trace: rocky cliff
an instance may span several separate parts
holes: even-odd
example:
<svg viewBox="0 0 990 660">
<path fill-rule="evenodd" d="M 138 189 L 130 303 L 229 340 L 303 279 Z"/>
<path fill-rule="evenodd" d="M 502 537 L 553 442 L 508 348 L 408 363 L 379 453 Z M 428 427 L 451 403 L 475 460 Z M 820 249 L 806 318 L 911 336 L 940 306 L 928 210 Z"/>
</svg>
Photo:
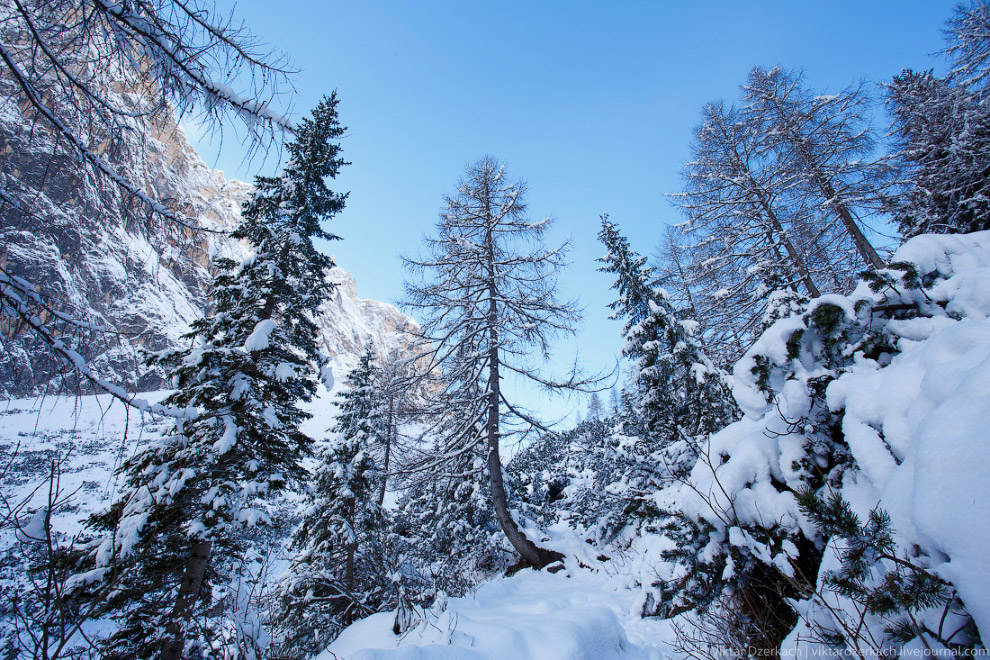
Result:
<svg viewBox="0 0 990 660">
<path fill-rule="evenodd" d="M 157 350 L 176 345 L 192 321 L 203 313 L 208 297 L 211 258 L 220 254 L 238 257 L 244 249 L 221 232 L 237 224 L 240 206 L 251 188 L 243 182 L 226 180 L 221 172 L 209 168 L 194 151 L 173 117 L 140 117 L 118 135 L 89 135 L 90 146 L 136 181 L 155 199 L 197 222 L 203 231 L 195 231 L 153 218 L 116 186 L 92 174 L 17 103 L 8 81 L 0 80 L 0 242 L 0 268 L 33 284 L 38 292 L 60 310 L 76 318 L 114 329 L 115 333 L 78 333 L 65 326 L 66 337 L 102 375 L 140 391 L 161 388 L 162 374 L 142 368 L 141 349 Z M 357 299 L 355 283 L 343 270 L 335 269 L 331 276 L 339 285 L 319 316 L 324 350 L 336 357 L 340 369 L 352 365 L 369 340 L 388 347 L 412 321 L 390 305 Z M 0 319 L 0 399 L 77 388 L 76 378 L 11 319 Z"/>
</svg>

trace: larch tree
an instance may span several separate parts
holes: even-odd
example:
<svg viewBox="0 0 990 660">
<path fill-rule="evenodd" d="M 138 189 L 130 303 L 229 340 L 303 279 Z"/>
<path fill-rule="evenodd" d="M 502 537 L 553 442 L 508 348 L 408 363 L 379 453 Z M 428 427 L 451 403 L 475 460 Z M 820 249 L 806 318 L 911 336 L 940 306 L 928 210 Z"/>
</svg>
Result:
<svg viewBox="0 0 990 660">
<path fill-rule="evenodd" d="M 122 465 L 127 489 L 107 513 L 94 519 L 94 525 L 105 532 L 103 541 L 94 548 L 93 559 L 114 587 L 104 607 L 123 619 L 108 648 L 112 657 L 160 657 L 164 660 L 181 658 L 194 615 L 203 615 L 211 588 L 227 577 L 239 545 L 238 529 L 270 522 L 264 503 L 291 481 L 306 477 L 300 461 L 310 450 L 311 440 L 299 427 L 309 416 L 298 404 L 311 400 L 320 379 L 331 377 L 317 346 L 316 310 L 332 286 L 326 275 L 333 261 L 314 247 L 314 239 L 335 239 L 320 224 L 343 209 L 346 195 L 332 192 L 325 183 L 344 165 L 337 140 L 344 131 L 337 119 L 337 96 L 324 99 L 296 128 L 296 137 L 287 147 L 290 158 L 280 177 L 258 177 L 255 190 L 243 207 L 243 221 L 233 235 L 249 244 L 253 252 L 239 265 L 228 259 L 218 261 L 211 315 L 194 323 L 188 348 L 155 356 L 154 362 L 164 365 L 173 375 L 176 391 L 164 403 L 185 413 L 164 440 L 141 451 Z"/>
<path fill-rule="evenodd" d="M 807 246 L 798 240 L 809 231 L 810 213 L 792 195 L 799 181 L 769 154 L 756 126 L 742 111 L 718 103 L 705 106 L 692 143 L 692 159 L 685 167 L 685 191 L 674 198 L 686 215 L 685 238 L 689 243 L 686 265 L 677 264 L 682 279 L 686 279 L 696 317 L 708 335 L 707 341 L 721 354 L 723 362 L 731 362 L 759 332 L 759 322 L 770 296 L 785 288 L 814 298 L 820 295 L 823 275 L 812 268 Z M 672 243 L 668 259 L 680 259 Z"/>
<path fill-rule="evenodd" d="M 521 531 L 509 508 L 499 445 L 514 432 L 543 426 L 533 414 L 511 398 L 502 383 L 507 374 L 552 389 L 578 386 L 576 377 L 561 383 L 545 377 L 528 359 L 532 354 L 548 358 L 551 338 L 560 333 L 571 333 L 578 316 L 574 304 L 557 301 L 554 275 L 564 266 L 565 245 L 551 250 L 543 249 L 542 240 L 551 220 L 530 221 L 523 199 L 525 184 L 508 179 L 503 165 L 489 155 L 468 167 L 455 195 L 446 199 L 435 237 L 426 238 L 429 256 L 405 259 L 406 265 L 418 278 L 407 283 L 407 307 L 424 318 L 423 335 L 432 345 L 432 365 L 444 371 L 448 400 L 457 403 L 448 413 L 447 437 L 440 455 L 426 459 L 425 465 L 454 460 L 484 444 L 492 505 L 500 525 L 513 548 L 532 566 L 540 568 L 561 558 L 560 553 L 539 547 Z"/>
<path fill-rule="evenodd" d="M 755 66 L 743 88 L 747 114 L 778 159 L 799 180 L 809 208 L 820 207 L 826 214 L 819 221 L 820 231 L 835 225 L 842 228 L 859 257 L 861 268 L 881 268 L 883 261 L 864 233 L 862 215 L 876 211 L 888 173 L 880 161 L 870 159 L 874 145 L 865 117 L 867 100 L 861 88 L 853 87 L 832 95 L 816 95 L 804 87 L 802 74 L 787 72 L 780 68 L 765 69 Z"/>
</svg>

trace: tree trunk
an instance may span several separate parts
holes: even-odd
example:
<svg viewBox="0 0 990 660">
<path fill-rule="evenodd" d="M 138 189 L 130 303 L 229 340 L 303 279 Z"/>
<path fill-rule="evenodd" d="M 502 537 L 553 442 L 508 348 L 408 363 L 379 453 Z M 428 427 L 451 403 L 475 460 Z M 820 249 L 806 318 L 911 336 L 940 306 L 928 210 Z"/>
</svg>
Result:
<svg viewBox="0 0 990 660">
<path fill-rule="evenodd" d="M 861 257 L 874 269 L 882 268 L 884 264 L 877 253 L 855 221 L 847 206 L 839 198 L 830 181 L 820 167 L 818 162 L 812 155 L 806 145 L 803 137 L 792 131 L 793 138 L 797 144 L 800 154 L 825 200 L 827 206 L 833 207 L 837 213 Z"/>
<path fill-rule="evenodd" d="M 780 237 L 780 242 L 784 247 L 792 264 L 798 269 L 798 272 L 811 298 L 817 298 L 821 295 L 820 291 L 815 284 L 807 267 L 803 260 L 789 239 L 783 227 L 776 214 L 761 192 L 758 196 L 773 229 Z"/>
<path fill-rule="evenodd" d="M 199 596 L 212 548 L 211 541 L 199 541 L 192 546 L 190 554 L 177 596 L 175 605 L 165 628 L 165 637 L 162 644 L 160 660 L 180 660 L 185 642 L 185 626 L 191 617 L 194 606 Z"/>
<path fill-rule="evenodd" d="M 348 507 L 348 520 L 351 529 L 351 533 L 355 538 L 349 539 L 346 546 L 345 573 L 345 586 L 350 593 L 354 590 L 355 558 L 356 549 L 357 545 L 355 541 L 356 537 L 355 521 L 356 511 L 356 501 L 352 498 Z"/>
<path fill-rule="evenodd" d="M 395 395 L 391 392 L 389 396 L 388 417 L 386 423 L 385 449 L 383 465 L 383 472 L 378 501 L 379 507 L 383 506 L 386 492 L 387 477 L 390 461 L 391 446 L 395 427 L 393 423 L 394 415 Z"/>
<path fill-rule="evenodd" d="M 494 346 L 492 350 L 490 373 L 494 385 L 489 396 L 488 443 L 487 465 L 489 470 L 490 486 L 494 508 L 501 527 L 509 541 L 518 553 L 534 568 L 541 569 L 547 565 L 560 560 L 564 557 L 561 553 L 539 547 L 529 539 L 525 535 L 518 527 L 509 510 L 503 478 L 499 447 L 498 396 L 498 373 L 497 350 Z"/>
<path fill-rule="evenodd" d="M 838 200 L 835 192 L 830 183 L 822 178 L 820 172 L 816 172 L 815 177 L 824 195 L 827 200 L 836 200 L 833 205 L 860 254 L 871 268 L 878 269 L 885 265 L 861 230 L 845 204 Z"/>
<path fill-rule="evenodd" d="M 783 246 L 792 264 L 796 269 L 807 290 L 810 297 L 815 298 L 821 297 L 820 291 L 815 284 L 805 263 L 791 242 L 778 217 L 765 190 L 755 181 L 748 165 L 733 147 L 734 166 L 743 173 L 751 188 L 751 193 L 755 195 L 758 201 L 771 225 L 770 238 L 776 249 L 777 243 L 773 238 L 774 231 L 780 238 L 780 242 Z"/>
<path fill-rule="evenodd" d="M 499 412 L 500 392 L 498 316 L 494 248 L 494 238 L 490 228 L 486 235 L 488 254 L 488 280 L 489 306 L 487 319 L 489 340 L 489 381 L 487 434 L 488 452 L 487 461 L 493 505 L 502 530 L 516 551 L 534 568 L 541 569 L 551 563 L 561 560 L 564 556 L 558 552 L 541 548 L 528 539 L 515 522 L 508 507 L 503 478 L 500 454 Z"/>
</svg>

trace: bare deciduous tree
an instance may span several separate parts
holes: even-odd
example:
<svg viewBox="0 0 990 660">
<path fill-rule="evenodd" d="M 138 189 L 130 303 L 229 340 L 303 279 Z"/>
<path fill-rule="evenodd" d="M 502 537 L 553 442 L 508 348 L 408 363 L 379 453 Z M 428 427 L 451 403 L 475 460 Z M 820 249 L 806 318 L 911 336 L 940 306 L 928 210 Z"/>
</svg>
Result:
<svg viewBox="0 0 990 660">
<path fill-rule="evenodd" d="M 860 87 L 852 87 L 830 95 L 816 95 L 804 87 L 801 73 L 789 73 L 778 67 L 768 70 L 756 66 L 744 88 L 747 112 L 764 139 L 770 140 L 778 159 L 800 180 L 809 204 L 820 207 L 826 214 L 819 222 L 823 228 L 838 222 L 850 239 L 863 264 L 870 268 L 881 268 L 883 262 L 863 231 L 862 214 L 879 208 L 886 171 L 882 164 L 869 158 L 873 150 L 873 140 L 864 116 L 868 100 Z"/>
<path fill-rule="evenodd" d="M 563 267 L 566 245 L 546 251 L 541 242 L 550 220 L 529 221 L 523 199 L 525 184 L 509 180 L 502 164 L 488 155 L 468 168 L 455 196 L 446 198 L 436 237 L 426 239 L 429 255 L 419 259 L 407 258 L 404 262 L 420 281 L 407 283 L 408 308 L 426 317 L 423 332 L 432 347 L 432 367 L 443 374 L 442 395 L 445 436 L 437 454 L 422 459 L 421 467 L 453 461 L 485 444 L 493 507 L 503 531 L 517 552 L 537 569 L 561 558 L 559 553 L 539 547 L 520 530 L 509 509 L 500 460 L 500 443 L 508 436 L 543 426 L 531 412 L 509 397 L 501 381 L 507 373 L 551 389 L 581 387 L 575 376 L 562 383 L 544 377 L 529 358 L 532 354 L 548 358 L 550 338 L 559 333 L 571 333 L 579 316 L 573 303 L 557 301 L 554 275 Z"/>
</svg>

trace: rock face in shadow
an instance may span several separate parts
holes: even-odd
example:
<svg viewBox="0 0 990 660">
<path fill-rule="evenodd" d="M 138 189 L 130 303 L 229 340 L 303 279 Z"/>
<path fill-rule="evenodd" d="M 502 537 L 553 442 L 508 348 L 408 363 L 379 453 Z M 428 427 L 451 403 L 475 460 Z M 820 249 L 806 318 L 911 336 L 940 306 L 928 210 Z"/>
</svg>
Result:
<svg viewBox="0 0 990 660">
<path fill-rule="evenodd" d="M 117 135 L 88 135 L 90 147 L 161 203 L 191 219 L 205 231 L 197 231 L 153 217 L 138 202 L 113 183 L 95 175 L 24 108 L 19 106 L 10 81 L 0 80 L 0 266 L 8 273 L 25 279 L 56 310 L 114 332 L 80 332 L 69 326 L 56 328 L 68 345 L 82 353 L 100 375 L 140 392 L 167 386 L 161 373 L 143 368 L 142 349 L 159 350 L 178 345 L 191 322 L 204 313 L 211 281 L 210 262 L 215 255 L 242 257 L 246 249 L 221 233 L 238 223 L 241 204 L 252 188 L 208 167 L 199 157 L 172 116 L 139 116 Z M 390 305 L 357 299 L 355 285 L 346 273 L 336 268 L 331 277 L 342 284 L 319 315 L 324 347 L 343 366 L 355 361 L 367 342 L 395 343 L 395 333 L 413 322 Z M 0 319 L 0 399 L 63 391 L 88 391 L 65 366 L 12 319 Z"/>
</svg>

